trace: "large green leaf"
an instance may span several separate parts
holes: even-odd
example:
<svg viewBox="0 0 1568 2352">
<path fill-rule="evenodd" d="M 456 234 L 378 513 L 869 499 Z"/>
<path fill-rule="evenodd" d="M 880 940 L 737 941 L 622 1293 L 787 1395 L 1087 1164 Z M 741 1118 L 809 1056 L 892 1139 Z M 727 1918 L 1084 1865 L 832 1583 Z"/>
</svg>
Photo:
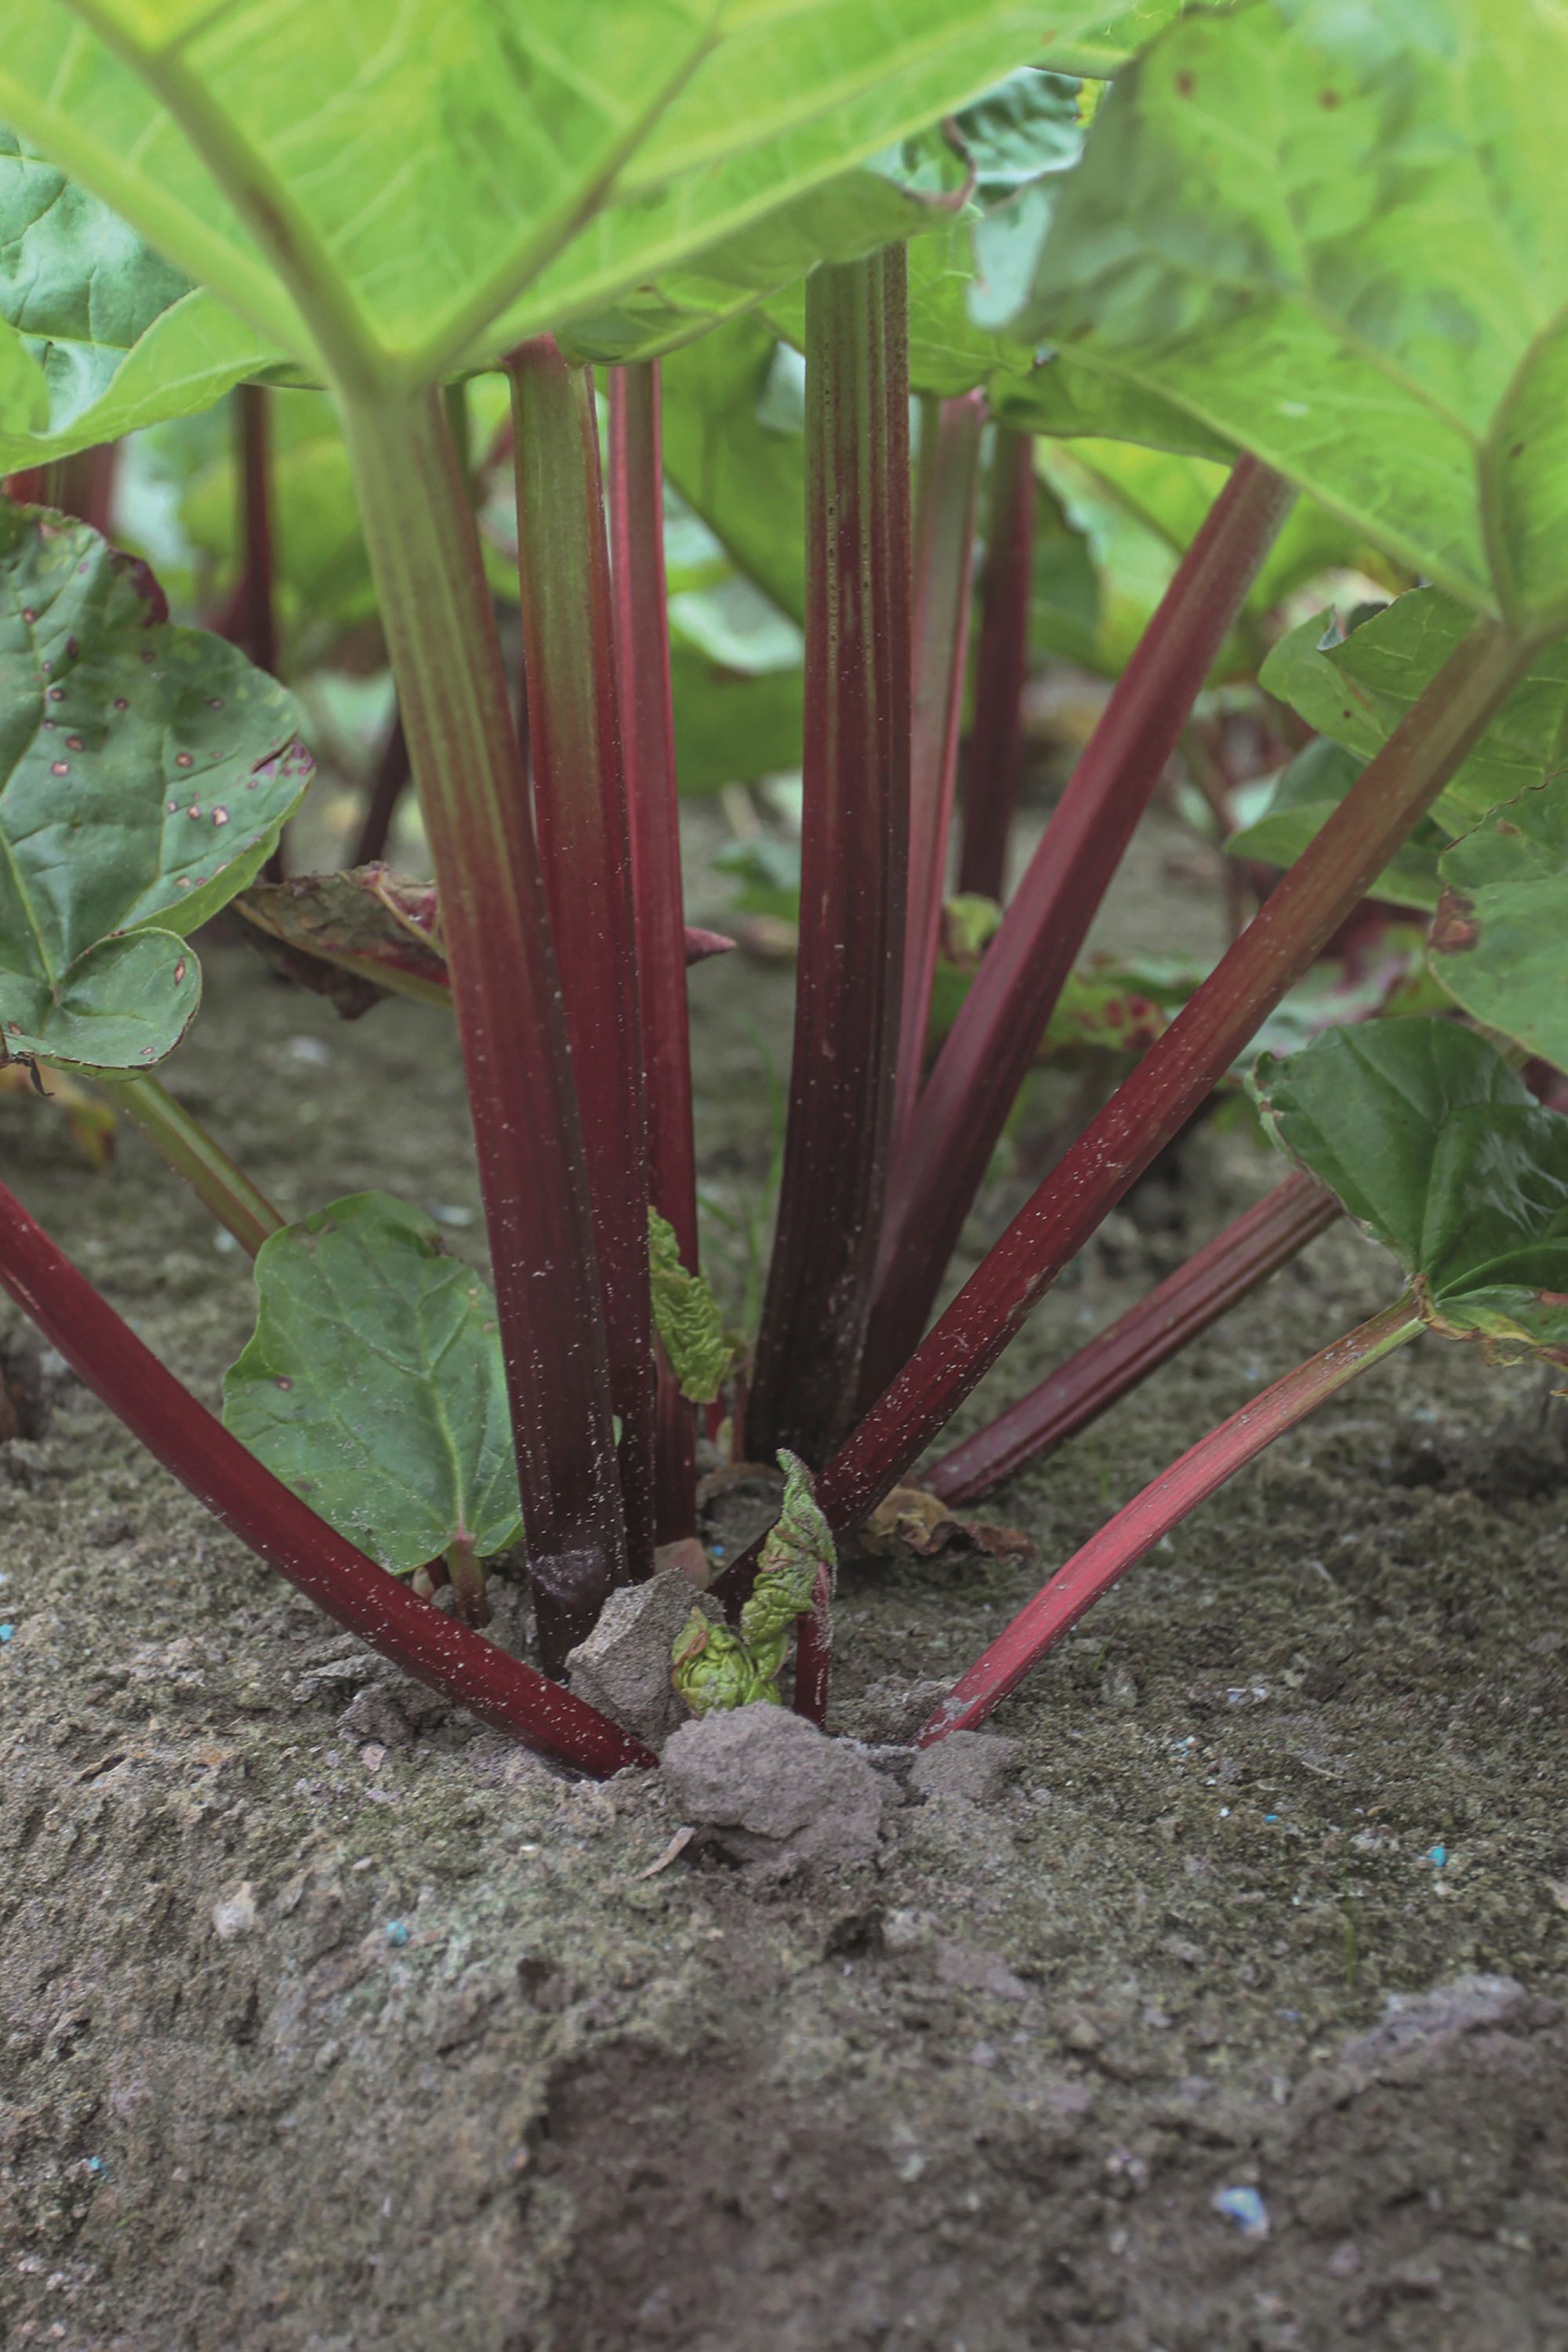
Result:
<svg viewBox="0 0 1568 2352">
<path fill-rule="evenodd" d="M 8 415 L 0 394 L 0 473 L 35 466 L 166 417 L 186 415 L 211 404 L 236 383 L 276 361 L 280 354 L 205 292 L 197 291 L 97 197 L 0 126 L 0 320 L 9 323 L 43 373 L 45 398 L 32 415 Z"/>
<path fill-rule="evenodd" d="M 280 390 L 268 398 L 271 446 L 269 478 L 274 536 L 275 593 L 283 621 L 290 632 L 312 623 L 344 625 L 374 614 L 376 598 L 360 522 L 349 454 L 331 403 L 323 394 Z M 220 454 L 190 478 L 180 497 L 180 522 L 193 544 L 216 562 L 220 577 L 236 580 L 243 565 L 240 486 L 232 435 Z"/>
<path fill-rule="evenodd" d="M 174 1049 L 199 1003 L 200 970 L 184 935 L 216 911 L 256 874 L 307 784 L 311 762 L 296 738 L 298 716 L 289 696 L 222 640 L 169 624 L 152 574 L 79 522 L 0 501 L 0 1020 L 8 1047 L 73 1066 L 109 1070 L 146 1067 Z"/>
<path fill-rule="evenodd" d="M 405 1574 L 466 1538 L 481 1559 L 510 1546 L 521 1534 L 521 1509 L 494 1299 L 479 1275 L 445 1255 L 437 1228 L 420 1211 L 372 1192 L 343 1199 L 269 1237 L 257 1256 L 258 1318 L 255 1335 L 224 1378 L 225 1424 L 311 1507 L 384 1566 Z"/>
<path fill-rule="evenodd" d="M 1254 5 L 1184 16 L 1117 83 L 1095 124 L 1083 162 L 1065 184 L 1021 327 L 1069 352 L 1075 365 L 1182 408 L 1205 426 L 1251 449 L 1362 529 L 1400 562 L 1475 606 L 1547 630 L 1568 617 L 1568 213 L 1562 202 L 1563 91 L 1568 85 L 1568 16 L 1534 1 L 1432 0 L 1399 6 L 1343 0 L 1255 0 Z"/>
<path fill-rule="evenodd" d="M 345 0 L 328 11 L 288 0 L 30 0 L 0 56 L 0 112 L 125 216 L 172 260 L 308 365 L 327 357 L 343 378 L 427 380 L 480 343 L 491 353 L 528 332 L 605 309 L 630 289 L 660 278 L 983 90 L 1049 42 L 1054 63 L 1103 70 L 1171 12 L 1164 0 L 1120 20 L 1108 44 L 1093 0 L 1056 0 L 1047 17 L 1019 0 L 807 0 L 784 9 L 763 0 Z M 288 260 L 287 291 L 254 239 Z"/>
<path fill-rule="evenodd" d="M 7 446 L 42 423 L 47 413 L 47 391 L 40 371 L 23 341 L 4 320 L 0 320 L 0 460 Z"/>
<path fill-rule="evenodd" d="M 1265 1119 L 1283 1148 L 1334 1192 L 1348 1212 L 1393 1251 L 1415 1284 L 1421 1312 L 1434 1327 L 1459 1337 L 1479 1337 L 1504 1355 L 1535 1349 L 1568 1361 L 1568 1119 L 1536 1104 L 1497 1050 L 1476 1034 L 1444 1021 L 1409 1017 L 1331 1031 L 1287 1061 L 1261 1060 L 1253 1083 Z"/>
<path fill-rule="evenodd" d="M 1438 866 L 1446 887 L 1428 953 L 1432 971 L 1469 1013 L 1563 1069 L 1568 1066 L 1568 776 L 1560 772 L 1542 789 L 1528 791 L 1491 814 L 1446 852 Z"/>
<path fill-rule="evenodd" d="M 1419 589 L 1399 597 L 1339 640 L 1331 614 L 1321 614 L 1292 631 L 1274 647 L 1259 673 L 1262 685 L 1296 708 L 1310 725 L 1365 760 L 1375 754 L 1455 649 L 1471 624 L 1468 609 L 1436 589 Z M 1450 834 L 1465 829 L 1493 806 L 1556 774 L 1568 761 L 1568 645 L 1559 640 L 1539 652 L 1529 672 L 1456 773 L 1435 806 L 1435 815 Z"/>
<path fill-rule="evenodd" d="M 668 478 L 737 565 L 798 624 L 805 615 L 805 467 L 804 412 L 797 430 L 765 421 L 760 413 L 773 366 L 776 343 L 771 329 L 759 320 L 743 317 L 666 361 L 662 371 L 664 462 Z"/>
</svg>

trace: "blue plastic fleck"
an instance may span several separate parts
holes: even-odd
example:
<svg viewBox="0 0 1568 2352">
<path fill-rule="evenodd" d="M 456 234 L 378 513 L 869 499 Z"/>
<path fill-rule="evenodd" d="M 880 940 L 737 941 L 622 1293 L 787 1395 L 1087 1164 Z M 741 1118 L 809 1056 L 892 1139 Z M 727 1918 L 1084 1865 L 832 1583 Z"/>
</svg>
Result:
<svg viewBox="0 0 1568 2352">
<path fill-rule="evenodd" d="M 1237 2224 L 1246 2238 L 1259 2240 L 1268 2235 L 1270 2224 L 1267 2208 L 1258 2191 L 1250 2186 L 1223 2187 L 1215 2191 L 1211 2201 L 1215 2210 Z"/>
<path fill-rule="evenodd" d="M 1263 1819 L 1266 1824 L 1274 1824 L 1278 1823 L 1279 1817 L 1276 1812 L 1264 1815 Z"/>
<path fill-rule="evenodd" d="M 1441 1844 L 1436 1844 L 1429 1851 L 1427 1857 L 1435 1868 L 1441 1868 L 1445 1865 L 1447 1858 L 1446 1847 Z"/>
<path fill-rule="evenodd" d="M 16 1628 L 11 1622 L 0 1623 L 0 1644 L 7 1643 L 14 1638 Z"/>
<path fill-rule="evenodd" d="M 409 1942 L 409 1929 L 404 1921 L 395 1919 L 387 1923 L 385 1930 L 386 1940 L 391 1945 L 397 1948 L 405 1947 Z"/>
<path fill-rule="evenodd" d="M 101 2158 L 94 2156 L 87 2159 L 87 2170 L 95 2175 L 102 2173 L 105 2168 L 104 2161 Z"/>
</svg>

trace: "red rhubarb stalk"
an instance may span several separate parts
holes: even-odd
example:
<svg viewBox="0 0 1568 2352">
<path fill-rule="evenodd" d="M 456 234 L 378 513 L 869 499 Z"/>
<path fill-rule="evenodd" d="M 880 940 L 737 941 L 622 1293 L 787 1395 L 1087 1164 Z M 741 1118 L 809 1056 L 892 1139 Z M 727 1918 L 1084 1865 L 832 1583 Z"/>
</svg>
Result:
<svg viewBox="0 0 1568 2352">
<path fill-rule="evenodd" d="M 261 385 L 245 384 L 238 388 L 241 541 L 244 565 L 227 634 L 257 667 L 276 675 L 278 664 L 268 394 Z"/>
<path fill-rule="evenodd" d="M 0 1184 L 0 1285 L 132 1433 L 247 1546 L 330 1616 L 415 1676 L 511 1736 L 581 1770 L 605 1777 L 627 1765 L 654 1766 L 658 1759 L 620 1727 L 528 1665 L 434 1608 L 341 1537 L 243 1447 L 158 1360 L 6 1190 Z"/>
<path fill-rule="evenodd" d="M 1033 436 L 998 425 L 994 440 L 976 668 L 974 717 L 967 759 L 958 885 L 960 891 L 1002 900 L 1023 751 L 1023 695 L 1026 676 L 1036 504 Z"/>
<path fill-rule="evenodd" d="M 910 626 L 907 266 L 900 246 L 862 261 L 818 268 L 806 285 L 806 577 L 802 903 L 794 1053 L 778 1222 L 752 1379 L 746 1433 L 750 1457 L 770 1460 L 783 1445 L 818 1464 L 847 1425 L 858 1377 L 879 1242 L 891 1136 L 901 998 L 909 849 Z"/>
<path fill-rule="evenodd" d="M 587 1174 L 544 888 L 479 536 L 437 393 L 397 401 L 346 400 L 344 419 L 414 772 L 431 845 L 479 1164 L 542 1651 L 551 1667 L 590 1629 L 609 1590 L 626 1578 L 626 1543 Z"/>
<path fill-rule="evenodd" d="M 974 1728 L 1114 1583 L 1186 1516 L 1279 1437 L 1342 1387 L 1416 1334 L 1424 1327 L 1408 1296 L 1285 1375 L 1200 1441 L 1113 1517 L 1067 1562 L 957 1682 L 917 1737 L 916 1746 L 928 1748 L 955 1730 Z"/>
<path fill-rule="evenodd" d="M 1040 1297 L 1161 1150 L 1192 1117 L 1286 991 L 1300 979 L 1458 768 L 1528 667 L 1531 646 L 1489 619 L 1479 618 L 1305 852 L 1171 1025 L 1041 1184 L 887 1391 L 834 1456 L 817 1481 L 817 1500 L 837 1535 L 854 1528 L 909 1469 L 1010 1342 Z M 729 1606 L 745 1598 L 753 1570 L 755 1547 L 731 1565 L 716 1587 Z"/>
<path fill-rule="evenodd" d="M 700 1265 L 680 845 L 663 541 L 660 388 L 657 362 L 612 370 L 609 380 L 609 499 L 616 637 L 620 682 L 637 954 L 647 1095 L 649 1179 L 653 1205 L 674 1229 L 682 1262 L 694 1274 Z M 659 1544 L 690 1537 L 696 1530 L 695 1409 L 685 1398 L 660 1351 L 655 1475 L 655 1529 Z"/>
<path fill-rule="evenodd" d="M 951 1505 L 969 1502 L 1058 1448 L 1188 1344 L 1330 1224 L 1339 1213 L 1338 1203 L 1310 1175 L 1296 1171 L 993 1423 L 969 1438 L 921 1475 L 921 1485 Z"/>
<path fill-rule="evenodd" d="M 1199 691 L 1294 495 L 1277 477 L 1247 457 L 1237 464 L 1123 673 L 1050 821 L 927 1082 L 890 1174 L 875 1309 L 865 1355 L 862 1395 L 875 1395 L 905 1360 L 921 1333 L 954 1245 L 1058 996 Z"/>
<path fill-rule="evenodd" d="M 621 1422 L 619 1460 L 631 1575 L 652 1572 L 655 1391 L 647 1227 L 649 1179 L 629 835 L 608 558 L 592 375 L 566 362 L 551 337 L 524 344 L 510 361 L 514 419 L 522 622 L 536 821 L 588 1162 L 613 1408 Z"/>
<path fill-rule="evenodd" d="M 912 718 L 910 795 L 910 860 L 902 1003 L 894 1123 L 896 1136 L 907 1126 L 921 1083 L 932 983 L 939 947 L 966 664 L 979 451 L 985 410 L 982 394 L 974 393 L 942 403 L 935 420 L 929 475 L 922 485 L 915 568 Z"/>
</svg>

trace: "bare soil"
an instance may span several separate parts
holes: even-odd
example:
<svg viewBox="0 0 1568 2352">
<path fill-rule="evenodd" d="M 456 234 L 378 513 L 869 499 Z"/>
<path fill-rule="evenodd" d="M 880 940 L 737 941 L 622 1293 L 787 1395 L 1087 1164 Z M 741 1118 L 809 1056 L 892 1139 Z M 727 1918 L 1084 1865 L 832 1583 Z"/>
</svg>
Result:
<svg viewBox="0 0 1568 2352">
<path fill-rule="evenodd" d="M 78 1384 L 46 1369 L 47 1425 L 0 1445 L 0 2339 L 82 2352 L 1333 2352 L 1348 2342 L 1434 2352 L 1563 2352 L 1568 2346 L 1568 1822 L 1563 1817 L 1565 1458 L 1536 1382 L 1423 1339 L 1323 1412 L 1182 1528 L 997 1718 L 1021 1747 L 1006 1795 L 902 1806 L 876 1864 L 837 1876 L 747 1874 L 693 1845 L 650 1875 L 678 1826 L 657 1776 L 574 1785 L 388 1674 L 276 1582 L 143 1458 Z M 172 1079 L 289 1213 L 374 1182 L 440 1209 L 458 1249 L 482 1247 L 451 1031 L 436 1013 L 388 1004 L 352 1029 L 225 948 L 206 952 L 210 1003 Z M 1390 1295 L 1386 1262 L 1343 1227 L 1079 1442 L 987 1506 L 1034 1535 L 1044 1572 L 1216 1415 Z M 0 1102 L 6 1178 L 205 1402 L 247 1331 L 247 1269 L 130 1133 L 107 1175 L 79 1167 L 54 1115 L 13 1097 Z M 835 1728 L 894 1737 L 1038 1580 L 1021 1562 L 946 1558 L 851 1566 L 843 1589 Z M 964 1420 L 1004 1402 L 1278 1175 L 1244 1136 L 1203 1130 L 1069 1272 Z M 695 974 L 705 1173 L 739 1200 L 767 1164 L 767 1089 L 757 1038 L 786 1046 L 790 978 L 730 962 Z M 1163 868 L 1157 829 L 1119 904 L 1131 934 L 1188 889 L 1196 928 L 1213 902 Z M 1385 2003 L 1480 1975 L 1511 1982 L 1460 1991 L 1382 2032 Z M 1010 1205 L 1001 1183 L 972 1227 L 977 1244 Z"/>
</svg>

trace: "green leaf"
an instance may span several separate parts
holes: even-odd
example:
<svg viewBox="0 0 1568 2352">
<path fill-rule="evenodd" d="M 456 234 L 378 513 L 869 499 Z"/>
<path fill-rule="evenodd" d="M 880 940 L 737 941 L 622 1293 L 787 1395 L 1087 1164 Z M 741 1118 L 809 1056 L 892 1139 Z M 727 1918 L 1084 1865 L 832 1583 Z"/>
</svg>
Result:
<svg viewBox="0 0 1568 2352">
<path fill-rule="evenodd" d="M 1534 1350 L 1568 1362 L 1568 1119 L 1536 1104 L 1500 1055 L 1484 1038 L 1448 1022 L 1411 1017 L 1331 1031 L 1286 1062 L 1260 1061 L 1253 1085 L 1264 1118 L 1282 1148 L 1333 1191 L 1350 1213 L 1394 1253 L 1413 1282 L 1423 1318 L 1451 1336 L 1481 1338 L 1491 1353 L 1510 1357 Z"/>
<path fill-rule="evenodd" d="M 1058 0 L 1047 23 L 1024 0 L 897 0 L 870 12 L 858 0 L 806 0 L 785 10 L 752 0 L 409 0 L 393 12 L 360 0 L 326 11 L 258 0 L 30 0 L 0 59 L 0 113 L 110 204 L 174 262 L 302 362 L 361 383 L 434 380 L 463 355 L 493 355 L 523 335 L 605 310 L 633 288 L 664 278 L 981 91 L 1050 39 L 1063 65 L 1109 69 L 1124 42 L 1170 14 L 1166 0 L 1120 21 L 1109 44 L 1086 0 Z M 257 244 L 287 259 L 287 291 Z"/>
<path fill-rule="evenodd" d="M 10 1048 L 93 1069 L 144 1068 L 174 1049 L 200 1001 L 199 966 L 183 939 L 253 878 L 310 780 L 310 760 L 295 736 L 299 718 L 289 696 L 220 639 L 165 623 L 163 599 L 145 567 L 113 550 L 84 524 L 0 501 L 0 1023 Z"/>
<path fill-rule="evenodd" d="M 12 329 L 0 320 L 0 466 L 4 466 L 4 450 L 45 419 L 47 412 L 47 393 L 42 373 L 24 342 Z"/>
<path fill-rule="evenodd" d="M 725 1332 L 719 1306 L 708 1280 L 685 1267 L 674 1227 L 650 1206 L 648 1213 L 650 1268 L 654 1318 L 659 1338 L 684 1397 L 696 1403 L 715 1400 L 733 1363 L 733 1348 Z"/>
<path fill-rule="evenodd" d="M 988 385 L 989 404 L 1000 420 L 1019 429 L 1068 440 L 1080 436 L 1123 440 L 1181 455 L 1212 458 L 1222 464 L 1235 462 L 1236 445 L 1152 390 L 1083 365 L 1070 351 L 1042 353 L 1027 375 L 1000 374 Z"/>
<path fill-rule="evenodd" d="M 323 394 L 279 390 L 268 399 L 271 443 L 269 478 L 275 543 L 275 588 L 281 615 L 290 633 L 324 622 L 344 626 L 374 614 L 377 602 L 360 523 L 349 455 L 331 404 Z M 236 580 L 242 566 L 238 470 L 232 438 L 221 455 L 190 478 L 180 499 L 180 521 L 194 546 L 216 560 L 224 575 Z"/>
<path fill-rule="evenodd" d="M 666 361 L 661 371 L 664 459 L 667 476 L 743 572 L 798 625 L 804 620 L 805 433 L 764 421 L 761 411 L 774 368 L 776 337 L 762 320 L 744 317 Z"/>
<path fill-rule="evenodd" d="M 1424 0 L 1418 7 L 1345 5 L 1342 0 L 1257 0 L 1255 5 L 1184 16 L 1119 79 L 1062 194 L 1021 326 L 1111 383 L 1177 405 L 1206 428 L 1251 450 L 1368 534 L 1401 563 L 1472 605 L 1546 633 L 1568 619 L 1568 242 L 1561 234 L 1562 92 L 1568 82 L 1568 17 L 1543 6 L 1495 7 L 1491 0 Z"/>
<path fill-rule="evenodd" d="M 37 466 L 151 423 L 207 407 L 240 380 L 276 362 L 280 353 L 205 293 L 197 291 L 104 204 L 0 125 L 0 319 L 15 329 L 44 377 L 42 399 L 25 413 L 9 413 L 0 389 L 0 473 Z M 5 378 L 7 338 L 0 338 L 0 385 Z"/>
<path fill-rule="evenodd" d="M 1365 761 L 1379 750 L 1467 633 L 1471 619 L 1465 607 L 1435 588 L 1412 591 L 1361 624 L 1339 643 L 1332 614 L 1322 613 L 1289 634 L 1272 649 L 1258 676 L 1265 688 L 1292 704 L 1309 723 Z M 1568 643 L 1548 645 L 1435 804 L 1436 819 L 1450 835 L 1466 828 L 1494 805 L 1555 775 L 1568 761 Z"/>
<path fill-rule="evenodd" d="M 695 1715 L 702 1715 L 759 1702 L 778 1703 L 777 1677 L 784 1664 L 792 1625 L 813 1607 L 819 1580 L 826 1570 L 830 1592 L 837 1564 L 832 1531 L 816 1501 L 813 1476 L 797 1456 L 782 1450 L 777 1457 L 785 1480 L 780 1516 L 763 1543 L 752 1591 L 742 1610 L 739 1633 L 715 1623 L 695 1607 L 672 1652 L 674 1685 Z"/>
<path fill-rule="evenodd" d="M 1568 775 L 1560 775 L 1493 812 L 1474 831 L 1459 839 L 1438 861 L 1445 889 L 1429 949 L 1430 968 L 1457 1002 L 1476 1018 L 1561 1068 L 1568 1067 L 1568 987 L 1564 987 L 1564 941 L 1568 935 Z"/>
<path fill-rule="evenodd" d="M 1268 807 L 1257 820 L 1233 833 L 1224 844 L 1227 855 L 1288 868 L 1311 842 L 1363 772 L 1365 762 L 1324 734 L 1313 738 L 1280 773 Z M 1426 818 L 1373 883 L 1371 895 L 1393 904 L 1429 911 L 1436 907 L 1441 892 L 1437 859 L 1447 836 L 1434 820 Z"/>
<path fill-rule="evenodd" d="M 255 1334 L 224 1379 L 224 1419 L 228 1429 L 333 1527 L 391 1570 L 409 1573 L 462 1539 L 484 1559 L 519 1540 L 521 1510 L 500 1347 L 492 1295 L 479 1275 L 445 1255 L 438 1229 L 420 1211 L 384 1194 L 368 1192 L 343 1199 L 269 1237 L 257 1258 L 258 1318 Z"/>
</svg>

